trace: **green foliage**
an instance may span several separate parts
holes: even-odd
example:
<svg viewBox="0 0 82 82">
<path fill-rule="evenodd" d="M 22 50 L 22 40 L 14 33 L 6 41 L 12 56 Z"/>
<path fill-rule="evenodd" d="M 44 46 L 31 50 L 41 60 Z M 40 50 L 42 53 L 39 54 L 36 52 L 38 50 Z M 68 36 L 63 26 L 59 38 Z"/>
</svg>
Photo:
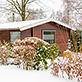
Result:
<svg viewBox="0 0 82 82">
<path fill-rule="evenodd" d="M 10 44 L 12 43 L 8 42 L 5 42 L 7 41 L 3 40 L 3 44 L 0 40 L 0 47 L 5 46 L 3 47 L 8 48 L 6 49 L 10 51 L 10 53 L 9 57 L 12 57 L 12 51 L 11 53 L 12 49 L 12 46 Z"/>
<path fill-rule="evenodd" d="M 10 44 L 12 43 L 8 42 L 5 42 L 7 41 L 3 40 L 3 45 L 5 45 L 5 46 L 8 50 L 12 51 L 12 46 Z"/>
<path fill-rule="evenodd" d="M 34 59 L 35 65 L 33 66 L 35 70 L 36 68 L 38 71 L 41 67 L 41 70 L 43 68 L 48 69 L 48 65 L 46 64 L 48 64 L 47 60 L 49 59 L 53 61 L 54 60 L 56 59 L 61 52 L 59 49 L 60 48 L 56 45 L 58 44 L 51 45 L 51 46 L 44 44 L 43 43 L 39 41 L 36 46 L 35 49 L 36 54 L 37 54 Z"/>
<path fill-rule="evenodd" d="M 5 46 L 8 50 L 12 51 L 12 46 L 10 44 L 12 43 L 8 42 L 5 42 L 7 41 L 3 40 L 3 44 L 0 40 L 0 47 L 3 46 Z"/>
<path fill-rule="evenodd" d="M 3 46 L 2 42 L 0 40 L 0 47 Z"/>
<path fill-rule="evenodd" d="M 11 53 L 11 48 L 9 44 L 10 43 L 8 43 L 4 41 L 3 40 L 3 44 L 0 40 L 0 62 L 1 60 L 0 64 L 3 64 L 8 65 L 8 58 L 10 58 L 10 56 L 12 52 Z"/>
<path fill-rule="evenodd" d="M 71 50 L 75 52 L 77 51 L 75 50 L 79 51 L 77 52 L 82 51 L 82 31 L 78 30 L 74 31 L 72 31 L 71 34 Z"/>
</svg>

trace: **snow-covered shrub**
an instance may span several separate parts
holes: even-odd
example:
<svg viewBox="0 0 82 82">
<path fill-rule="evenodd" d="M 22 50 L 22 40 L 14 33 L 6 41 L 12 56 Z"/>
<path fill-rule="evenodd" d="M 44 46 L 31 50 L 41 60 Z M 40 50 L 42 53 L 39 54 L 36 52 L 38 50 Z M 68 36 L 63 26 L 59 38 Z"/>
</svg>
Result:
<svg viewBox="0 0 82 82">
<path fill-rule="evenodd" d="M 82 54 L 81 53 L 75 54 L 77 53 L 72 53 L 71 59 L 69 56 L 69 58 L 65 57 L 64 58 L 62 57 L 58 57 L 55 62 L 52 62 L 52 66 L 53 65 L 51 69 L 52 69 L 51 74 L 64 77 L 67 76 L 69 80 L 70 79 L 73 79 L 74 78 L 81 82 L 82 82 Z"/>
<path fill-rule="evenodd" d="M 53 59 L 57 58 L 58 54 L 60 53 L 59 49 L 57 45 L 54 45 L 50 46 L 50 44 L 38 38 L 34 37 L 28 37 L 22 40 L 16 40 L 13 45 L 14 45 L 13 48 L 12 52 L 13 51 L 12 55 L 15 59 L 14 63 L 19 65 L 20 68 L 21 66 L 26 69 L 28 70 L 29 69 L 33 69 L 36 70 L 34 69 L 39 70 L 41 67 L 41 69 L 45 68 L 46 70 L 48 68 L 47 63 L 47 59 L 55 60 Z"/>
<path fill-rule="evenodd" d="M 11 54 L 12 48 L 10 45 L 10 43 L 3 41 L 3 44 L 0 40 L 0 64 L 8 64 L 8 60 Z"/>
<path fill-rule="evenodd" d="M 11 53 L 10 50 L 8 50 L 5 46 L 1 46 L 0 49 L 0 64 L 8 64 L 8 58 L 9 58 Z"/>
<path fill-rule="evenodd" d="M 22 67 L 28 70 L 29 69 L 33 69 L 35 64 L 34 60 L 35 61 L 36 54 L 37 56 L 35 49 L 36 46 L 38 41 L 45 43 L 43 44 L 48 44 L 48 45 L 50 44 L 38 38 L 34 37 L 28 37 L 22 40 L 16 40 L 13 45 L 13 49 L 12 52 L 13 50 L 12 57 L 16 60 L 14 62 L 15 64 L 19 64 L 19 67 Z"/>
<path fill-rule="evenodd" d="M 3 40 L 3 44 L 0 40 L 0 46 L 5 46 L 8 50 L 12 51 L 12 47 L 10 42 L 5 42 L 7 41 Z"/>
<path fill-rule="evenodd" d="M 14 62 L 15 64 L 19 64 L 19 66 L 23 65 L 23 68 L 26 68 L 27 66 L 27 70 L 29 66 L 32 66 L 33 61 L 35 54 L 34 48 L 32 46 L 26 45 L 28 46 L 22 45 L 20 46 L 14 46 L 13 51 L 12 57 L 13 56 L 15 60 Z"/>
<path fill-rule="evenodd" d="M 37 54 L 35 58 L 34 57 L 35 61 L 34 60 L 35 64 L 34 66 L 36 70 L 37 68 L 38 70 L 42 67 L 40 66 L 43 66 L 43 68 L 48 69 L 47 63 L 48 64 L 47 60 L 50 59 L 51 60 L 55 60 L 61 52 L 60 53 L 59 47 L 55 44 L 50 46 L 45 44 L 41 42 L 38 42 L 35 49 L 36 49 L 36 54 Z"/>
</svg>

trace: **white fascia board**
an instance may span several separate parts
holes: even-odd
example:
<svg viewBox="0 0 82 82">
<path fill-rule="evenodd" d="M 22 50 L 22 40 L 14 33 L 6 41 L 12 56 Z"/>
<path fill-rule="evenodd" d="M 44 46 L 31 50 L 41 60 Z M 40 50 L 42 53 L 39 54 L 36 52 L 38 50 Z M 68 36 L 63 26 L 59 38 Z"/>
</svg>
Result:
<svg viewBox="0 0 82 82">
<path fill-rule="evenodd" d="M 55 20 L 52 21 L 56 23 L 57 23 L 63 26 L 73 30 L 77 30 L 74 28 L 73 28 L 70 26 L 62 22 Z"/>
<path fill-rule="evenodd" d="M 41 21 L 41 19 L 29 24 L 25 26 L 19 27 L 20 31 L 26 30 L 27 29 L 32 28 L 39 25 L 44 24 L 48 22 L 54 22 L 59 24 L 70 29 L 75 30 L 77 29 L 72 28 L 68 25 L 62 22 L 55 20 L 53 20 L 48 18 L 46 19 L 42 19 Z"/>
<path fill-rule="evenodd" d="M 22 31 L 36 26 L 44 24 L 48 22 L 50 22 L 50 20 L 46 19 L 44 20 L 38 20 L 33 23 L 27 25 L 22 27 L 19 27 L 20 31 Z"/>
</svg>

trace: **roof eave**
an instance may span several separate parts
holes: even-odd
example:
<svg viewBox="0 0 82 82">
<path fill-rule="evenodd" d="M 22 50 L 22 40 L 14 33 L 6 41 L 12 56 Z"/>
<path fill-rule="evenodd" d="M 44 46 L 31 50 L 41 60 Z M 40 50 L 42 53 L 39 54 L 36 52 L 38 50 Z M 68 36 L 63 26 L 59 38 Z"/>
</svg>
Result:
<svg viewBox="0 0 82 82">
<path fill-rule="evenodd" d="M 17 28 L 0 28 L 1 32 L 3 30 L 20 30 L 19 27 L 15 27 Z"/>
</svg>

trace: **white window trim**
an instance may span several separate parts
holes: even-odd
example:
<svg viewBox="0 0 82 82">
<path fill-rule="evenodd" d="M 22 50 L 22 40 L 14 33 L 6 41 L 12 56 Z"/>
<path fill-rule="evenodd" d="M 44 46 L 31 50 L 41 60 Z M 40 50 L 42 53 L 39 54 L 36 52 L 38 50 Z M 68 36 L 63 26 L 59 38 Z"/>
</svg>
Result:
<svg viewBox="0 0 82 82">
<path fill-rule="evenodd" d="M 54 30 L 42 30 L 42 38 L 44 41 L 43 36 L 44 31 L 50 31 L 50 32 L 54 31 L 55 33 L 55 43 L 52 44 L 55 44 L 56 42 L 56 31 Z"/>
</svg>

